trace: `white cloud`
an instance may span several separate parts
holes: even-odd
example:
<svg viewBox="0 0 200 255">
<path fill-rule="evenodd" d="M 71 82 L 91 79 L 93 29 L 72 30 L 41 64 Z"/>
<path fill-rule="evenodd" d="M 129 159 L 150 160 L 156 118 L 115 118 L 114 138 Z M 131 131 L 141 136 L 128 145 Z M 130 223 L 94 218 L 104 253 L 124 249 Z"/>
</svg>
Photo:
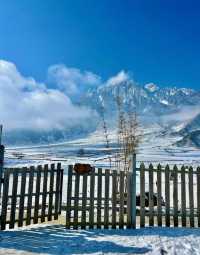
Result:
<svg viewBox="0 0 200 255">
<path fill-rule="evenodd" d="M 87 71 L 80 71 L 79 69 L 66 67 L 65 65 L 54 65 L 48 68 L 48 81 L 51 83 L 55 84 L 67 95 L 71 97 L 75 96 L 77 97 L 87 89 L 90 87 L 98 86 L 101 82 L 101 78 L 97 75 L 91 72 Z"/>
<path fill-rule="evenodd" d="M 109 79 L 108 80 L 106 83 L 108 85 L 114 86 L 119 84 L 119 83 L 127 81 L 131 79 L 130 75 L 124 71 L 123 70 L 121 71 L 116 75 L 114 76 Z"/>
<path fill-rule="evenodd" d="M 200 111 L 199 106 L 184 106 L 183 108 L 182 106 L 180 110 L 175 113 L 168 115 L 166 115 L 160 119 L 164 120 L 162 121 L 168 123 L 170 121 L 188 122 L 190 121 L 198 115 L 200 114 Z"/>
<path fill-rule="evenodd" d="M 43 83 L 39 83 L 30 77 L 25 77 L 19 72 L 14 64 L 0 59 L 0 121 L 5 127 L 8 130 L 19 128 L 36 129 L 47 129 L 57 128 L 61 129 L 71 125 L 79 123 L 93 114 L 90 110 L 73 105 L 69 97 L 58 89 L 50 89 Z M 88 80 L 91 81 L 95 78 L 89 73 L 84 75 Z M 76 77 L 76 72 L 74 69 L 74 73 Z"/>
</svg>

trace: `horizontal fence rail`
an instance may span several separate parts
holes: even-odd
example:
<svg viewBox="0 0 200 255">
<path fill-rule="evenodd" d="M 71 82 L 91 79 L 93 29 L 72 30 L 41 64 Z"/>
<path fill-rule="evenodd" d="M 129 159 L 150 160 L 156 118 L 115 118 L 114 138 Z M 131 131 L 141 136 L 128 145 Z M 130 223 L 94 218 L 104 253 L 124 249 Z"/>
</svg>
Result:
<svg viewBox="0 0 200 255">
<path fill-rule="evenodd" d="M 62 181 L 63 171 L 61 168 L 61 164 L 51 164 L 49 167 L 48 165 L 26 168 L 14 168 L 4 169 L 1 202 L 0 206 L 1 208 L 0 226 L 2 230 L 6 229 L 7 224 L 10 229 L 16 226 L 21 227 L 25 225 L 36 224 L 39 222 L 51 221 L 53 218 L 57 220 L 61 210 L 62 188 Z"/>
<path fill-rule="evenodd" d="M 195 168 L 182 166 L 179 170 L 176 165 L 170 168 L 168 165 L 164 168 L 160 165 L 153 167 L 153 165 L 146 166 L 142 163 L 139 168 L 136 169 L 137 177 L 137 187 L 139 188 L 137 198 L 137 214 L 140 218 L 140 227 L 149 226 L 165 226 L 169 227 L 172 226 L 176 227 L 181 226 L 200 227 L 200 167 Z"/>
<path fill-rule="evenodd" d="M 70 166 L 68 172 L 67 200 L 66 219 L 66 227 L 76 229 L 80 227 L 83 229 L 87 227 L 92 228 L 102 228 L 100 227 L 109 228 L 109 227 L 116 228 L 131 227 L 131 201 L 129 196 L 131 188 L 130 183 L 131 175 L 125 176 L 124 172 L 111 171 L 108 169 L 105 170 L 100 168 L 96 169 L 95 168 L 89 173 L 79 174 L 73 171 L 73 166 Z"/>
<path fill-rule="evenodd" d="M 78 174 L 73 170 L 73 166 L 69 166 L 67 192 L 66 221 L 66 228 L 88 228 L 130 228 L 150 226 L 171 227 L 169 226 L 180 227 L 200 227 L 200 167 L 195 168 L 182 166 L 180 169 L 176 165 L 172 167 L 166 166 L 166 167 L 141 164 L 139 168 L 136 168 L 131 172 L 126 175 L 123 171 L 118 171 L 106 169 L 93 169 L 90 173 Z M 136 175 L 136 184 L 133 183 L 134 170 Z"/>
<path fill-rule="evenodd" d="M 142 164 L 137 168 L 133 165 L 132 171 L 127 173 L 120 171 L 98 168 L 91 168 L 90 172 L 82 174 L 77 173 L 72 165 L 68 167 L 67 196 L 66 205 L 62 207 L 62 193 L 63 171 L 60 164 L 51 164 L 42 166 L 4 169 L 0 203 L 0 227 L 2 231 L 8 227 L 12 229 L 16 226 L 23 226 L 58 219 L 58 216 L 61 212 L 61 208 L 66 211 L 66 227 L 75 229 L 80 228 L 130 228 L 150 226 L 171 227 L 200 227 L 200 167 L 195 168 L 182 166 L 180 169 L 176 165 L 172 167 L 168 165 L 164 167 L 160 165 L 156 166 Z"/>
</svg>

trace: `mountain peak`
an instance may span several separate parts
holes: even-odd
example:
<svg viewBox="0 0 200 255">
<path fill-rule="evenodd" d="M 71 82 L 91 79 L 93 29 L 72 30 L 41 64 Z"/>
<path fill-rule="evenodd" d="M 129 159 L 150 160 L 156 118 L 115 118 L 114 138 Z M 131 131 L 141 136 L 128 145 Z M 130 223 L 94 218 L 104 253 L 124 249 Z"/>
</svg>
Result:
<svg viewBox="0 0 200 255">
<path fill-rule="evenodd" d="M 116 76 L 112 77 L 107 81 L 106 85 L 109 86 L 114 86 L 119 85 L 130 80 L 129 74 L 122 70 L 122 71 L 119 72 Z"/>
<path fill-rule="evenodd" d="M 152 83 L 148 83 L 144 86 L 145 88 L 145 89 L 152 93 L 158 90 L 159 88 L 156 84 Z"/>
</svg>

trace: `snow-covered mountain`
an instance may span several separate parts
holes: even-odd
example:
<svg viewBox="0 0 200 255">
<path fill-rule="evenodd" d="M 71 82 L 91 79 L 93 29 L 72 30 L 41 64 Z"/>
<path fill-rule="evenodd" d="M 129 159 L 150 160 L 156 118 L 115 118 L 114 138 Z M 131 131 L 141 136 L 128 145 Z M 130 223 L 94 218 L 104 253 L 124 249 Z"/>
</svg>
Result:
<svg viewBox="0 0 200 255">
<path fill-rule="evenodd" d="M 81 103 L 88 106 L 88 105 L 99 112 L 101 112 L 101 106 L 103 105 L 106 111 L 111 113 L 116 110 L 116 98 L 118 94 L 121 97 L 126 108 L 127 107 L 132 107 L 136 109 L 139 114 L 153 114 L 160 115 L 174 113 L 179 111 L 183 107 L 200 105 L 200 92 L 191 89 L 171 87 L 161 88 L 152 83 L 146 84 L 145 86 L 141 86 L 130 80 L 114 84 L 106 84 L 96 89 L 90 90 L 84 95 L 83 95 Z"/>
<path fill-rule="evenodd" d="M 160 136 L 171 135 L 171 134 L 181 136 L 186 139 L 192 132 L 200 130 L 200 92 L 191 89 L 171 87 L 160 88 L 152 82 L 142 86 L 129 79 L 128 80 L 116 82 L 109 82 L 96 88 L 90 89 L 82 94 L 81 100 L 77 104 L 80 106 L 86 106 L 91 109 L 94 110 L 101 115 L 103 106 L 108 124 L 112 127 L 117 124 L 115 120 L 117 110 L 116 99 L 119 94 L 126 109 L 135 109 L 140 117 L 140 119 L 145 128 L 148 128 L 148 124 L 158 125 L 161 127 Z M 19 144 L 34 144 L 55 143 L 85 136 L 92 132 L 101 125 L 101 117 L 94 119 L 92 116 L 91 119 L 86 121 L 86 123 L 81 123 L 65 130 L 38 131 L 34 130 L 17 130 L 7 133 L 4 138 L 5 143 L 14 145 Z M 197 113 L 199 108 L 199 115 L 190 114 L 192 113 L 194 108 Z M 185 118 L 185 112 L 188 108 L 190 110 L 186 119 Z M 199 136 L 193 133 L 192 134 L 193 139 L 198 139 Z M 181 142 L 178 145 L 187 143 Z"/>
<path fill-rule="evenodd" d="M 149 125 L 156 124 L 160 125 L 160 133 L 157 133 L 156 136 L 177 136 L 183 138 L 175 145 L 184 146 L 192 145 L 190 146 L 200 147 L 199 132 L 200 134 L 200 92 L 190 89 L 185 88 L 169 87 L 160 88 L 152 83 L 141 86 L 133 81 L 130 80 L 113 84 L 108 83 L 96 89 L 88 91 L 82 98 L 81 104 L 89 106 L 101 114 L 102 106 L 103 106 L 108 122 L 113 123 L 112 120 L 115 116 L 117 107 L 116 103 L 116 99 L 118 95 L 121 97 L 125 108 L 131 108 L 136 110 L 144 127 L 148 129 Z"/>
<path fill-rule="evenodd" d="M 191 146 L 193 147 L 200 148 L 200 129 L 197 130 L 189 132 L 186 134 L 185 135 L 181 140 L 176 143 L 176 145 L 179 147 L 183 147 L 181 146 L 187 147 Z"/>
<path fill-rule="evenodd" d="M 176 145 L 181 146 L 193 146 L 199 148 L 200 148 L 200 114 L 198 114 L 188 122 L 183 128 L 179 130 L 178 134 L 182 136 L 182 139 L 176 143 Z"/>
<path fill-rule="evenodd" d="M 180 131 L 180 133 L 184 135 L 185 134 L 187 134 L 195 131 L 200 129 L 200 113 L 198 114 L 187 123 Z"/>
</svg>

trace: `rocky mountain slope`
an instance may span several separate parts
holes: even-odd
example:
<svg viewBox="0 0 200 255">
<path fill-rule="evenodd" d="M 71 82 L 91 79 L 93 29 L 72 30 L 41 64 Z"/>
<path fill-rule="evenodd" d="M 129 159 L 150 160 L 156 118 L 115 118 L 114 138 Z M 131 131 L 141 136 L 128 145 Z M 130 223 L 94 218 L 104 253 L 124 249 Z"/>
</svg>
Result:
<svg viewBox="0 0 200 255">
<path fill-rule="evenodd" d="M 132 107 L 136 109 L 139 114 L 167 114 L 176 112 L 183 107 L 190 106 L 195 106 L 200 105 L 200 92 L 191 89 L 181 88 L 172 87 L 160 88 L 155 85 L 151 83 L 147 84 L 143 87 L 139 85 L 134 82 L 129 80 L 127 81 L 115 84 L 107 84 L 95 89 L 88 91 L 82 98 L 81 104 L 88 105 L 99 112 L 101 111 L 101 105 L 103 104 L 106 111 L 111 112 L 116 111 L 116 98 L 118 94 L 121 97 L 126 108 L 127 107 Z"/>
</svg>

